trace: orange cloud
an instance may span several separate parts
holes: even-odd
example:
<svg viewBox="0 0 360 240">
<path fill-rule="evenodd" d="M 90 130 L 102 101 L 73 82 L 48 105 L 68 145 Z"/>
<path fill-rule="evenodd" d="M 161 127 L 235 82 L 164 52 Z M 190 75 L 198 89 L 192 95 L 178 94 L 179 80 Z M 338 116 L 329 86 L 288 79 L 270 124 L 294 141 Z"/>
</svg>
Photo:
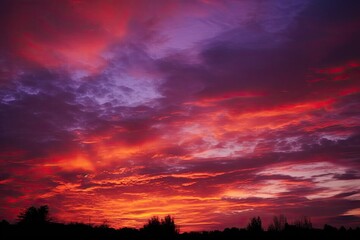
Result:
<svg viewBox="0 0 360 240">
<path fill-rule="evenodd" d="M 91 160 L 89 159 L 85 156 L 81 154 L 70 154 L 68 155 L 58 156 L 52 157 L 48 157 L 50 158 L 41 165 L 44 167 L 58 167 L 63 170 L 68 171 L 72 171 L 81 169 L 82 170 L 87 170 L 91 171 L 94 170 L 94 166 Z"/>
</svg>

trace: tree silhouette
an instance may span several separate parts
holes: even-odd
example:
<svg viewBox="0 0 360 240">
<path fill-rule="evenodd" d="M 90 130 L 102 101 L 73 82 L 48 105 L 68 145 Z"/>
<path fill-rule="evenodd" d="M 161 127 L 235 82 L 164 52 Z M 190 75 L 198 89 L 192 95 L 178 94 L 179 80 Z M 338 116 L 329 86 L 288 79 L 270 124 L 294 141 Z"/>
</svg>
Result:
<svg viewBox="0 0 360 240">
<path fill-rule="evenodd" d="M 161 232 L 161 223 L 158 216 L 153 216 L 153 217 L 149 219 L 147 224 L 144 225 L 143 230 L 143 231 L 148 237 L 153 238 L 155 239 L 160 238 Z"/>
<path fill-rule="evenodd" d="M 12 224 L 4 220 L 0 222 L 0 240 L 25 239 L 32 239 L 41 240 L 56 239 L 111 240 L 116 240 L 120 239 L 125 240 L 223 240 L 252 239 L 256 240 L 265 239 L 339 239 L 357 240 L 360 239 L 360 227 L 347 229 L 343 225 L 340 229 L 326 224 L 323 229 L 312 228 L 311 218 L 305 217 L 300 218 L 292 224 L 287 224 L 286 216 L 282 215 L 274 217 L 269 231 L 263 231 L 261 217 L 253 217 L 249 222 L 247 229 L 231 228 L 227 228 L 223 231 L 213 230 L 214 231 L 186 232 L 180 234 L 177 226 L 173 218 L 169 215 L 161 219 L 158 217 L 153 217 L 149 219 L 142 229 L 130 228 L 125 228 L 115 229 L 108 225 L 106 220 L 103 224 L 98 225 L 75 222 L 76 223 L 59 223 L 49 220 L 49 210 L 47 206 L 42 206 L 38 208 L 31 207 L 21 212 L 18 217 L 19 221 L 18 224 Z"/>
<path fill-rule="evenodd" d="M 155 216 L 149 219 L 147 224 L 145 224 L 142 230 L 149 239 L 165 239 L 163 240 L 170 239 L 174 239 L 179 232 L 174 220 L 169 214 L 168 216 L 164 217 L 166 218 L 160 220 L 159 217 Z"/>
<path fill-rule="evenodd" d="M 284 230 L 288 224 L 287 221 L 287 217 L 286 219 L 285 215 L 281 214 L 281 215 L 273 217 L 273 222 L 269 225 L 268 230 L 270 231 L 274 231 L 279 232 Z"/>
<path fill-rule="evenodd" d="M 325 224 L 323 230 L 328 233 L 336 233 L 337 232 L 337 228 L 327 224 Z"/>
<path fill-rule="evenodd" d="M 250 221 L 250 222 L 247 227 L 247 230 L 253 232 L 261 232 L 263 231 L 261 218 L 259 216 L 257 217 L 253 217 Z"/>
<path fill-rule="evenodd" d="M 305 216 L 302 217 L 294 222 L 294 226 L 299 229 L 312 229 L 312 223 L 310 218 Z"/>
<path fill-rule="evenodd" d="M 163 219 L 161 221 L 161 228 L 164 235 L 166 239 L 173 239 L 179 232 L 179 230 L 175 223 L 174 218 L 173 218 L 169 215 L 168 215 Z"/>
<path fill-rule="evenodd" d="M 18 223 L 20 224 L 39 225 L 47 223 L 50 221 L 49 214 L 49 209 L 47 205 L 44 205 L 37 208 L 33 206 L 28 208 L 24 211 L 19 214 L 18 217 Z"/>
</svg>

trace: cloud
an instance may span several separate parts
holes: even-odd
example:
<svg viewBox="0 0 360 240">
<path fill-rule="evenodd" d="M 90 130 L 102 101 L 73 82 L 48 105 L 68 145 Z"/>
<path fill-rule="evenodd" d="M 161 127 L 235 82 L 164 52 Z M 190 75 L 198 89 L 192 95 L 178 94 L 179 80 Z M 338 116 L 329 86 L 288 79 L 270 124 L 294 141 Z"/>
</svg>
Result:
<svg viewBox="0 0 360 240">
<path fill-rule="evenodd" d="M 0 83 L 0 207 L 1 216 L 14 220 L 18 209 L 34 204 L 49 204 L 56 218 L 62 221 L 89 221 L 101 223 L 106 219 L 114 226 L 142 226 L 145 220 L 153 215 L 173 214 L 183 230 L 202 230 L 246 224 L 250 216 L 262 215 L 267 223 L 274 214 L 285 213 L 291 220 L 305 214 L 311 216 L 315 224 L 329 223 L 355 225 L 358 221 L 354 214 L 359 205 L 358 173 L 359 165 L 359 94 L 358 19 L 353 2 L 276 1 L 272 3 L 260 1 L 192 1 L 160 1 L 150 5 L 145 1 L 90 1 L 65 1 L 59 6 L 47 1 L 36 1 L 32 4 L 22 1 L 4 1 L 0 16 L 2 23 Z"/>
<path fill-rule="evenodd" d="M 6 1 L 3 5 L 7 11 L 5 25 L 4 25 L 6 37 L 10 43 L 10 51 L 14 51 L 19 57 L 33 63 L 52 68 L 61 66 L 76 67 L 84 68 L 92 71 L 103 65 L 104 61 L 100 55 L 114 39 L 123 37 L 126 31 L 126 28 L 130 13 L 129 9 L 124 7 L 123 2 L 119 2 L 114 6 L 108 2 L 102 2 L 96 1 L 86 4 L 81 1 L 66 1 L 59 5 L 45 1 L 38 1 L 31 3 L 24 1 L 14 2 Z"/>
</svg>

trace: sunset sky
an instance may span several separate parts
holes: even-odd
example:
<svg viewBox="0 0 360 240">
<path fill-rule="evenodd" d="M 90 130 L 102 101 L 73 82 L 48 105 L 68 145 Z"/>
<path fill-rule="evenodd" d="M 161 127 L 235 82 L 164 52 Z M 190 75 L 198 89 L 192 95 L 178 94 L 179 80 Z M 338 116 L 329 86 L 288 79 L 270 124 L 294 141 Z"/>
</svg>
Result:
<svg viewBox="0 0 360 240">
<path fill-rule="evenodd" d="M 0 218 L 14 222 L 20 210 L 30 206 L 48 204 L 54 221 L 66 222 L 107 223 L 114 227 L 140 227 L 152 216 L 172 215 L 182 231 L 221 229 L 228 227 L 244 227 L 252 216 L 261 216 L 266 227 L 273 215 L 285 214 L 290 222 L 302 216 L 309 216 L 316 227 L 322 227 L 324 223 L 340 226 L 360 226 L 360 0 L 98 0 L 2 0 L 0 4 Z"/>
</svg>

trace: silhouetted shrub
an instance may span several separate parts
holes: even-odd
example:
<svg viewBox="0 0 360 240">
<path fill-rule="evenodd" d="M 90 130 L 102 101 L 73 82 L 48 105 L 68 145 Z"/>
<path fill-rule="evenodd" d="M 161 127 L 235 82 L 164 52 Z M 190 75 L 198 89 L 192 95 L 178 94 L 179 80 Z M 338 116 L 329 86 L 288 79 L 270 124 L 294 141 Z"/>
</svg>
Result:
<svg viewBox="0 0 360 240">
<path fill-rule="evenodd" d="M 274 218 L 272 223 L 274 231 L 263 231 L 261 217 L 255 217 L 251 219 L 246 229 L 232 228 L 227 228 L 223 231 L 208 231 L 184 233 L 180 234 L 177 226 L 173 218 L 168 216 L 162 219 L 155 217 L 151 217 L 141 230 L 133 228 L 122 228 L 117 230 L 111 227 L 105 222 L 101 225 L 93 225 L 81 223 L 71 223 L 67 224 L 51 222 L 49 220 L 49 211 L 47 206 L 38 208 L 32 207 L 25 210 L 19 216 L 19 224 L 11 224 L 4 220 L 0 222 L 0 240 L 27 239 L 43 240 L 54 239 L 59 239 L 64 240 L 69 239 L 92 240 L 227 240 L 250 239 L 256 240 L 267 239 L 287 240 L 288 239 L 337 239 L 356 240 L 360 239 L 360 228 L 348 228 L 342 227 L 338 229 L 329 225 L 325 225 L 323 229 L 314 229 L 309 218 L 305 217 L 301 218 L 290 225 L 287 222 L 285 217 L 279 216 Z"/>
<path fill-rule="evenodd" d="M 263 231 L 261 218 L 259 216 L 257 217 L 253 217 L 250 221 L 250 222 L 247 227 L 247 230 L 253 232 L 261 232 Z"/>
<path fill-rule="evenodd" d="M 173 218 L 169 215 L 163 219 L 159 220 L 160 219 L 156 216 L 152 217 L 153 218 L 149 219 L 147 224 L 145 224 L 142 230 L 146 237 L 157 239 L 173 239 L 178 235 L 179 231 L 175 223 Z"/>
<path fill-rule="evenodd" d="M 281 215 L 273 217 L 273 222 L 269 225 L 268 230 L 269 231 L 273 231 L 278 232 L 283 231 L 286 227 L 288 223 L 287 224 L 287 219 L 284 214 L 283 216 L 281 213 Z"/>
<path fill-rule="evenodd" d="M 325 224 L 323 229 L 324 231 L 329 233 L 333 233 L 337 232 L 337 228 L 327 224 Z"/>
<path fill-rule="evenodd" d="M 3 219 L 0 223 L 0 226 L 5 227 L 9 226 L 10 224 L 8 221 L 4 220 Z"/>
<path fill-rule="evenodd" d="M 175 237 L 179 232 L 179 230 L 175 223 L 174 218 L 173 218 L 169 215 L 167 216 L 165 216 L 165 218 L 161 220 L 161 228 L 166 237 Z"/>
<path fill-rule="evenodd" d="M 312 223 L 310 218 L 308 217 L 304 216 L 294 222 L 294 226 L 299 229 L 306 230 L 304 229 L 308 229 L 308 230 L 312 229 Z"/>
<path fill-rule="evenodd" d="M 27 209 L 19 214 L 18 217 L 18 222 L 19 224 L 36 225 L 41 225 L 50 222 L 49 213 L 49 209 L 47 205 L 43 205 L 38 208 L 32 206 Z"/>
<path fill-rule="evenodd" d="M 159 218 L 160 217 L 154 216 L 150 219 L 149 219 L 147 224 L 145 224 L 142 230 L 145 234 L 147 236 L 151 238 L 152 238 L 156 239 L 160 237 L 161 231 L 161 224 Z"/>
</svg>

